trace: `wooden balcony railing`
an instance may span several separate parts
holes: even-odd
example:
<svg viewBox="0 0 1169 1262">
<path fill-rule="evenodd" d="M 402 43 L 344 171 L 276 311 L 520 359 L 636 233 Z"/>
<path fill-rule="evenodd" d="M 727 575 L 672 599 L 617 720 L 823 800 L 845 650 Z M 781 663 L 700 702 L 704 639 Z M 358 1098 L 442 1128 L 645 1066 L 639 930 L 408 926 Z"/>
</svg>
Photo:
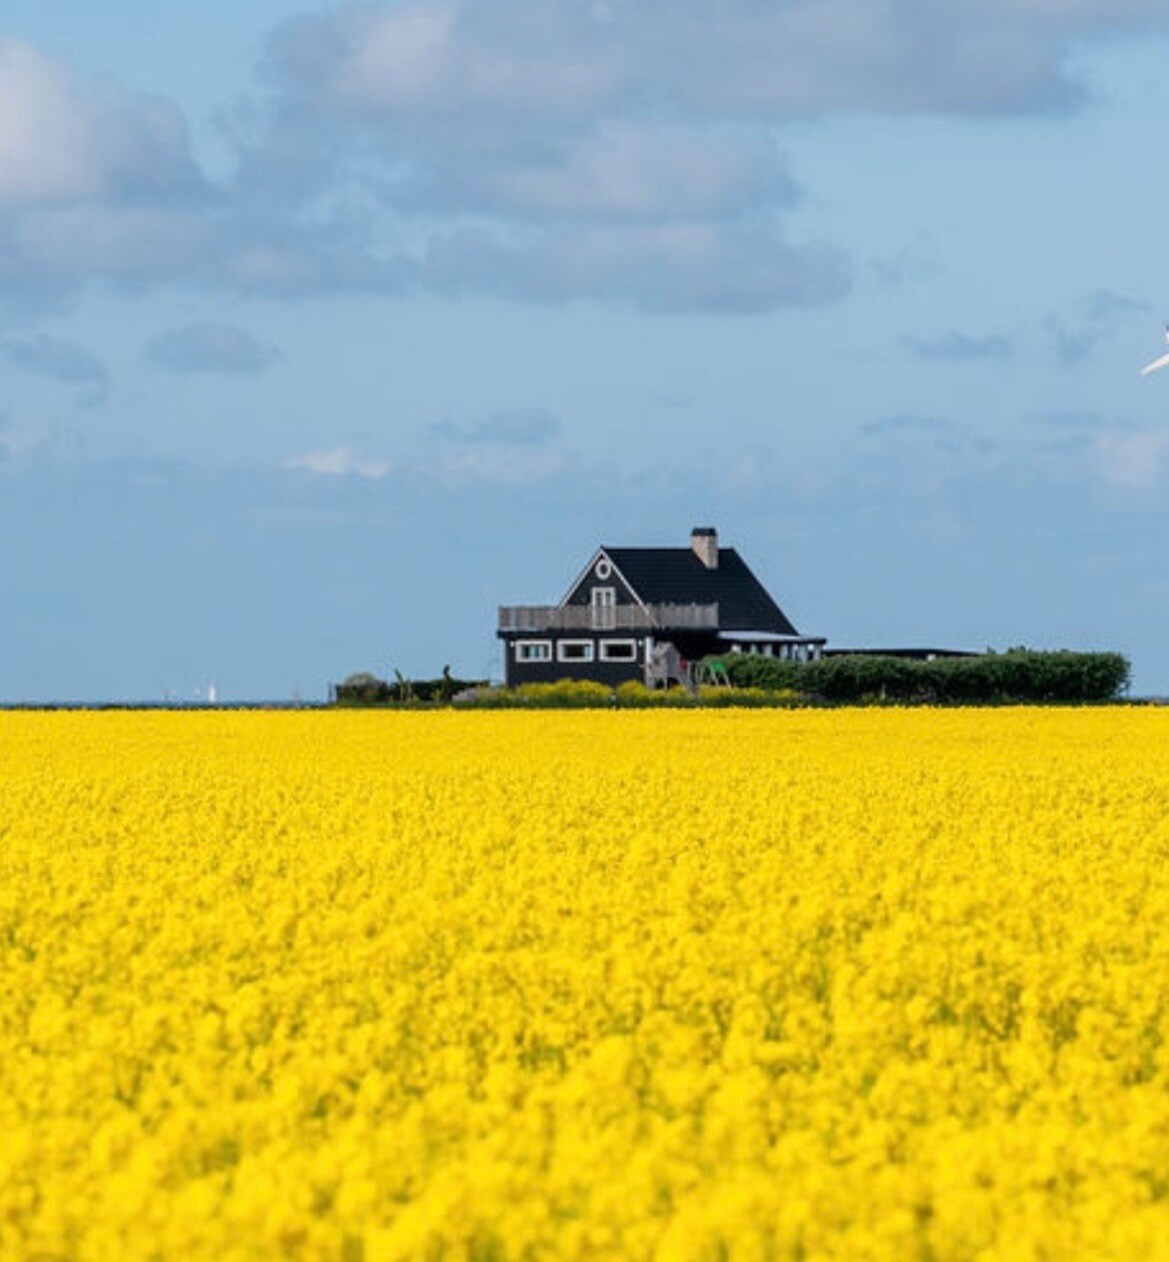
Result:
<svg viewBox="0 0 1169 1262">
<path fill-rule="evenodd" d="M 499 606 L 498 631 L 503 632 L 540 632 L 638 630 L 717 630 L 719 624 L 718 603 L 708 604 L 669 604 L 597 606 L 581 605 L 555 606 Z"/>
</svg>

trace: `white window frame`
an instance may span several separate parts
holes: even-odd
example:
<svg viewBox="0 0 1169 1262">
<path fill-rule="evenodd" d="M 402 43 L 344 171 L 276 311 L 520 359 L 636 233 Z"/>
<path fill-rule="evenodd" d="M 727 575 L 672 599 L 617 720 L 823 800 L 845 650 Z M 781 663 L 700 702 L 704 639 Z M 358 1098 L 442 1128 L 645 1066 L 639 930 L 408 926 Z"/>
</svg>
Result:
<svg viewBox="0 0 1169 1262">
<path fill-rule="evenodd" d="M 526 663 L 543 663 L 552 661 L 552 642 L 548 640 L 532 640 L 517 640 L 515 644 L 515 656 L 517 662 Z"/>
<path fill-rule="evenodd" d="M 637 663 L 637 642 L 633 639 L 603 639 L 599 641 L 600 646 L 599 661 L 606 662 Z M 618 646 L 629 651 L 627 655 L 612 656 L 611 650 Z"/>
<path fill-rule="evenodd" d="M 589 663 L 595 660 L 595 645 L 593 639 L 569 639 L 557 641 L 557 661 L 563 663 Z M 569 647 L 585 650 L 580 656 L 566 656 L 564 650 Z"/>
</svg>

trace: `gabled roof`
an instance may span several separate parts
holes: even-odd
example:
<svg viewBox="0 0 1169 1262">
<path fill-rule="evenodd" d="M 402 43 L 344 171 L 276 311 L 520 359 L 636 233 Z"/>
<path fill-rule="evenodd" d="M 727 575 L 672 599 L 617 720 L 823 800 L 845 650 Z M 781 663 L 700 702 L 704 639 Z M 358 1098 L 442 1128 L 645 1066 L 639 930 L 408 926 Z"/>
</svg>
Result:
<svg viewBox="0 0 1169 1262">
<path fill-rule="evenodd" d="M 650 548 L 606 547 L 602 549 L 645 604 L 719 604 L 719 627 L 745 631 L 763 631 L 792 636 L 799 634 L 734 548 L 719 548 L 717 569 L 709 569 L 691 548 Z"/>
</svg>

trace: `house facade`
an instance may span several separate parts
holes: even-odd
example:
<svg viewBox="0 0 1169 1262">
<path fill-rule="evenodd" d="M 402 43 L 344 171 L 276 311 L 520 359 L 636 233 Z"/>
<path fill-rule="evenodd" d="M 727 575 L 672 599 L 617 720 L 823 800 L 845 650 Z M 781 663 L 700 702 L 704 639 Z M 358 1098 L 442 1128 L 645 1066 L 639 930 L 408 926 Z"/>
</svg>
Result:
<svg viewBox="0 0 1169 1262">
<path fill-rule="evenodd" d="M 689 548 L 599 547 L 558 605 L 500 607 L 497 634 L 503 643 L 506 685 L 569 679 L 598 681 L 612 686 L 631 680 L 651 683 L 690 682 L 689 665 L 711 654 L 743 651 L 796 660 L 813 660 L 822 654 L 825 638 L 800 635 L 734 548 L 721 548 L 715 529 L 705 526 L 692 531 Z"/>
</svg>

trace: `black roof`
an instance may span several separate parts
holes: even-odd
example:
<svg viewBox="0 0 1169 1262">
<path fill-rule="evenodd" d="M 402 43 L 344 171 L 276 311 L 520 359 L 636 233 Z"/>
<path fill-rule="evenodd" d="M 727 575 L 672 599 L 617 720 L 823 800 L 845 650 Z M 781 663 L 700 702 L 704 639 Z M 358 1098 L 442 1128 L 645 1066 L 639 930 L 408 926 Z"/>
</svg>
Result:
<svg viewBox="0 0 1169 1262">
<path fill-rule="evenodd" d="M 719 548 L 717 569 L 709 569 L 691 548 L 605 547 L 604 551 L 645 604 L 719 604 L 719 627 L 725 630 L 756 631 L 795 636 L 799 634 L 734 548 Z"/>
</svg>

